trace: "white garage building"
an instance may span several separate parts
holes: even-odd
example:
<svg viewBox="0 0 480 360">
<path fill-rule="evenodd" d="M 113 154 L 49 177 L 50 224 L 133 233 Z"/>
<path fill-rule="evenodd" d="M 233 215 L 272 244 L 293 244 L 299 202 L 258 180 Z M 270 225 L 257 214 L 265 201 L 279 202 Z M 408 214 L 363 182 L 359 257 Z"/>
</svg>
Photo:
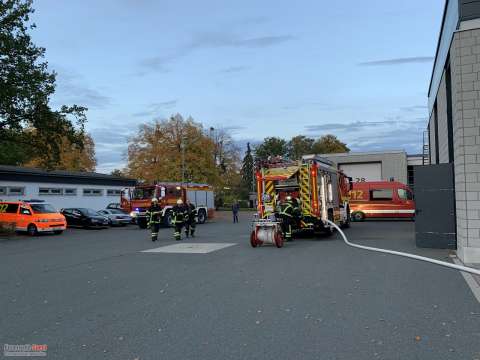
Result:
<svg viewBox="0 0 480 360">
<path fill-rule="evenodd" d="M 336 153 L 334 154 L 323 154 L 319 156 L 327 158 L 337 164 L 338 168 L 344 171 L 346 175 L 352 177 L 354 182 L 373 181 L 387 181 L 394 180 L 409 185 L 412 189 L 414 185 L 414 180 L 413 165 L 423 165 L 424 160 L 422 155 L 409 155 L 403 150 L 392 150 L 390 151 L 362 152 Z"/>
<path fill-rule="evenodd" d="M 58 209 L 70 207 L 84 207 L 96 209 L 103 209 L 110 203 L 119 203 L 122 189 L 136 185 L 136 180 L 98 173 L 59 171 L 48 171 L 32 168 L 0 165 L 0 200 L 23 200 L 30 199 L 43 200 L 51 204 Z"/>
</svg>

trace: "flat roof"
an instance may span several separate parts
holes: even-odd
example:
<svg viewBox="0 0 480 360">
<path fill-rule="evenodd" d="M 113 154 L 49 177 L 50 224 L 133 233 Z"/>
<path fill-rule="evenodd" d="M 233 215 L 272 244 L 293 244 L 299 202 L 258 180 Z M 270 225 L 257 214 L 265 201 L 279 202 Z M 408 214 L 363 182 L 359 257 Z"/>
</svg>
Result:
<svg viewBox="0 0 480 360">
<path fill-rule="evenodd" d="M 133 186 L 138 182 L 134 179 L 112 175 L 92 172 L 86 172 L 59 170 L 47 171 L 42 169 L 7 165 L 0 165 L 0 180 L 34 182 L 58 183 L 81 184 L 101 185 L 124 186 Z"/>
<path fill-rule="evenodd" d="M 337 153 L 333 153 L 319 154 L 319 156 L 328 158 L 329 157 L 333 156 L 337 157 L 356 156 L 380 155 L 397 154 L 406 154 L 405 150 L 387 150 L 385 151 L 381 151 L 361 152 L 353 152 Z"/>
</svg>

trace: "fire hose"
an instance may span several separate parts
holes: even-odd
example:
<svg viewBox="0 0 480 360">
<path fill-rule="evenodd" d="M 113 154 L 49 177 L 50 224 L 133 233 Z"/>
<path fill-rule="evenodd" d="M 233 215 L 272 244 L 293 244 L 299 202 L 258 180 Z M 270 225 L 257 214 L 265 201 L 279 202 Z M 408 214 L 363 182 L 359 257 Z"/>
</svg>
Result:
<svg viewBox="0 0 480 360">
<path fill-rule="evenodd" d="M 396 251 L 378 248 L 356 244 L 350 242 L 347 238 L 343 231 L 333 222 L 327 219 L 326 222 L 335 228 L 339 232 L 342 237 L 345 244 L 352 247 L 370 251 L 382 253 L 404 257 L 426 262 L 457 270 L 473 274 L 480 276 L 480 269 L 477 269 L 465 266 L 454 264 L 448 262 L 437 260 L 430 258 L 412 254 Z"/>
</svg>

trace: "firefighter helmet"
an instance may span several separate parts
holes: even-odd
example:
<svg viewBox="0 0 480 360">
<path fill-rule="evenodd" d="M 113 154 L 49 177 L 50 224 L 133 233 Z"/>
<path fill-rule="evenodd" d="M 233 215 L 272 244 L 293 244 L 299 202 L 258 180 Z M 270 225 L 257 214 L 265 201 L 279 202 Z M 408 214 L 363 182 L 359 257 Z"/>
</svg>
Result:
<svg viewBox="0 0 480 360">
<path fill-rule="evenodd" d="M 292 198 L 289 194 L 286 198 L 287 201 L 292 201 Z"/>
<path fill-rule="evenodd" d="M 178 199 L 177 201 L 177 205 L 182 205 L 183 204 L 183 200 L 182 199 Z"/>
<path fill-rule="evenodd" d="M 153 202 L 151 203 L 154 203 L 158 202 L 158 199 L 155 197 L 154 198 L 153 197 L 151 201 Z"/>
</svg>

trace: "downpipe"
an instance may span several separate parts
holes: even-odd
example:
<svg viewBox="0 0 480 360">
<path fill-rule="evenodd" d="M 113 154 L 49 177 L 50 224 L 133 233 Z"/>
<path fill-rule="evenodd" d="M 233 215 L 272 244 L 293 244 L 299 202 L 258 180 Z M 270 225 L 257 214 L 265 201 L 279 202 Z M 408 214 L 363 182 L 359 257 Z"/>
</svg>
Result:
<svg viewBox="0 0 480 360">
<path fill-rule="evenodd" d="M 325 221 L 332 226 L 339 232 L 343 239 L 346 245 L 356 248 L 365 250 L 399 256 L 413 259 L 426 262 L 457 270 L 468 273 L 474 274 L 480 276 L 480 270 L 469 267 L 464 266 L 450 263 L 449 262 L 441 261 L 430 258 L 412 254 L 396 251 L 378 248 L 361 245 L 356 244 L 349 242 L 346 236 L 342 230 L 333 222 L 327 219 Z"/>
</svg>

